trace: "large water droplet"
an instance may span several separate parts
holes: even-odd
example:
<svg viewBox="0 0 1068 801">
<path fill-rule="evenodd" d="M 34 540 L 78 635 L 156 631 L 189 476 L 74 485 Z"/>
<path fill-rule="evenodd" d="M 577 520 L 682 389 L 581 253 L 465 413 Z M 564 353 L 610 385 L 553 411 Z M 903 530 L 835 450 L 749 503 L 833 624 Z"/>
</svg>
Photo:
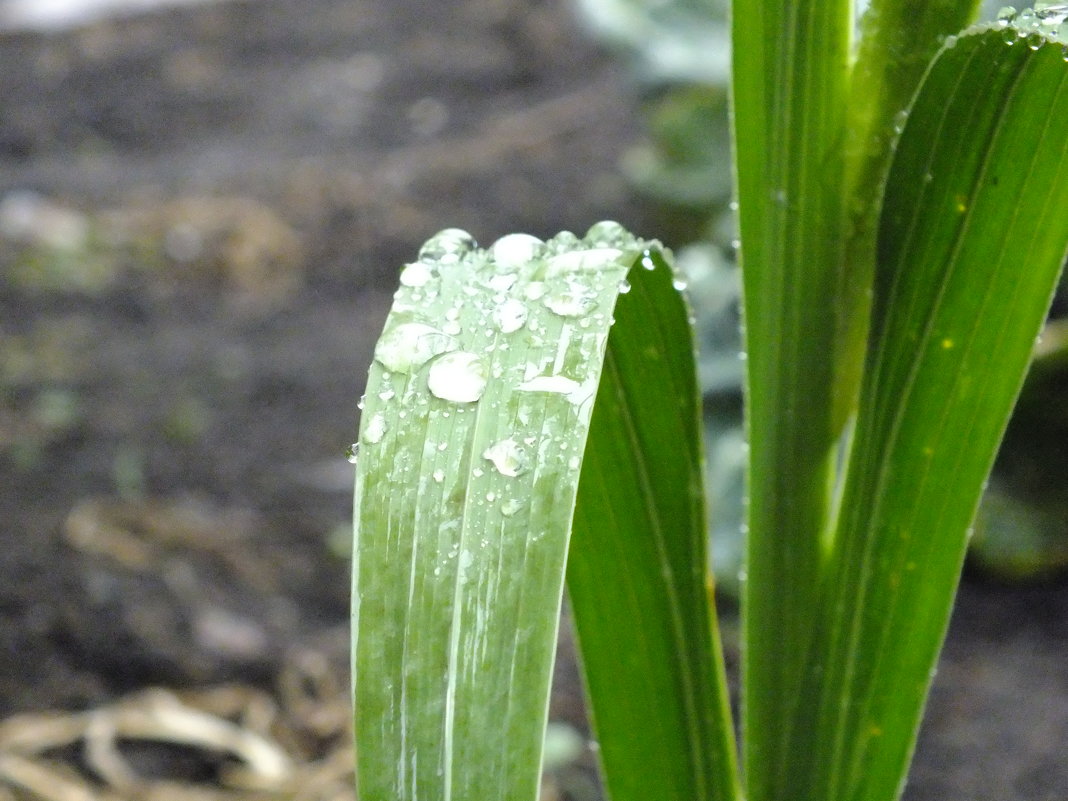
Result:
<svg viewBox="0 0 1068 801">
<path fill-rule="evenodd" d="M 389 370 L 405 373 L 409 373 L 434 357 L 458 347 L 456 340 L 430 325 L 414 322 L 396 324 L 382 335 L 375 349 L 375 359 Z"/>
<path fill-rule="evenodd" d="M 451 228 L 440 231 L 424 243 L 419 252 L 419 260 L 429 262 L 455 263 L 478 246 L 475 240 L 467 231 L 456 228 Z"/>
<path fill-rule="evenodd" d="M 358 461 L 359 443 L 353 443 L 345 448 L 345 454 L 347 461 L 351 464 L 356 464 Z"/>
<path fill-rule="evenodd" d="M 624 248 L 633 247 L 637 242 L 637 238 L 616 221 L 605 220 L 593 224 L 586 233 L 585 240 L 594 247 L 605 247 Z"/>
<path fill-rule="evenodd" d="M 527 463 L 526 451 L 510 437 L 497 442 L 484 450 L 482 456 L 491 462 L 500 474 L 509 477 L 515 477 L 525 470 Z"/>
<path fill-rule="evenodd" d="M 503 236 L 490 246 L 489 253 L 499 269 L 507 271 L 515 271 L 537 258 L 544 251 L 545 243 L 536 237 L 526 234 L 519 233 Z"/>
<path fill-rule="evenodd" d="M 430 365 L 428 376 L 428 387 L 431 393 L 443 400 L 459 403 L 471 403 L 479 400 L 484 393 L 487 383 L 487 371 L 484 363 L 478 355 L 467 351 L 454 351 L 441 356 Z"/>
<path fill-rule="evenodd" d="M 424 286 L 436 277 L 436 273 L 434 268 L 422 262 L 414 262 L 405 266 L 399 277 L 400 283 L 404 286 L 412 288 L 419 288 Z"/>
<path fill-rule="evenodd" d="M 525 304 L 515 298 L 505 300 L 495 308 L 492 314 L 495 325 L 503 333 L 508 334 L 519 330 L 525 325 L 528 315 L 528 310 Z"/>
<path fill-rule="evenodd" d="M 1012 22 L 1018 10 L 1013 6 L 1010 5 L 1001 7 L 997 12 L 996 18 L 1000 22 L 1007 24 Z"/>
<path fill-rule="evenodd" d="M 541 300 L 547 309 L 558 315 L 564 317 L 581 317 L 593 310 L 597 305 L 595 291 L 578 283 L 569 282 L 561 289 L 548 294 Z"/>
<path fill-rule="evenodd" d="M 376 444 L 381 441 L 388 429 L 388 426 L 383 415 L 379 413 L 373 416 L 369 421 L 364 431 L 363 440 L 370 444 Z"/>
<path fill-rule="evenodd" d="M 522 507 L 522 502 L 515 498 L 510 498 L 502 502 L 500 509 L 502 515 L 506 517 L 513 517 Z"/>
</svg>

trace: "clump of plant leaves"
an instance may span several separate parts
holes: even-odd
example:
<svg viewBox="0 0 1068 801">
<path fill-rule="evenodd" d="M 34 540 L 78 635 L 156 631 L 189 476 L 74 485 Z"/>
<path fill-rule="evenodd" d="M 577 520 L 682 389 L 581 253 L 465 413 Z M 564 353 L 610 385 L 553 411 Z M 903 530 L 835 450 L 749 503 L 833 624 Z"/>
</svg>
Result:
<svg viewBox="0 0 1068 801">
<path fill-rule="evenodd" d="M 449 228 L 431 239 L 406 267 L 370 371 L 357 452 L 353 605 L 357 780 L 363 799 L 535 799 L 537 792 L 559 611 L 566 575 L 607 791 L 615 801 L 748 798 L 752 801 L 890 801 L 901 793 L 931 673 L 943 638 L 975 510 L 1053 292 L 1068 243 L 1068 69 L 1058 37 L 1068 8 L 1051 4 L 958 34 L 975 10 L 971 2 L 873 2 L 854 57 L 850 3 L 737 0 L 732 14 L 734 134 L 745 322 L 748 537 L 742 608 L 741 760 L 738 764 L 707 562 L 700 415 L 690 315 L 667 250 L 609 223 L 545 241 L 515 233 L 480 249 L 468 233 Z"/>
</svg>

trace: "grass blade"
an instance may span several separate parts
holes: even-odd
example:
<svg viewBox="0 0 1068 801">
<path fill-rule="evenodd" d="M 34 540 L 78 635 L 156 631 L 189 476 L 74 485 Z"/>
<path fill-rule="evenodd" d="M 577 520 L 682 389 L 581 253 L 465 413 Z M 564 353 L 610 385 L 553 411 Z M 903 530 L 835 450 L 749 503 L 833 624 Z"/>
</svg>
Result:
<svg viewBox="0 0 1068 801">
<path fill-rule="evenodd" d="M 799 694 L 821 575 L 835 441 L 833 397 L 836 293 L 843 252 L 845 175 L 842 153 L 847 109 L 852 3 L 845 0 L 800 3 L 795 0 L 737 0 L 732 7 L 733 101 L 748 380 L 746 411 L 750 447 L 747 582 L 743 592 L 743 731 L 747 796 L 753 801 L 790 798 L 780 768 L 788 759 L 782 721 L 791 718 Z"/>
<path fill-rule="evenodd" d="M 883 801 L 899 796 L 929 682 L 944 634 L 974 513 L 1053 292 L 1068 244 L 1068 70 L 1059 45 L 1015 38 L 1015 30 L 982 29 L 943 51 L 929 72 L 911 112 L 891 169 L 881 219 L 872 334 L 851 461 L 833 557 L 826 582 L 829 618 L 819 631 L 810 659 L 824 668 L 806 689 L 813 717 L 799 716 L 792 741 L 804 749 L 791 766 L 796 798 Z"/>
<path fill-rule="evenodd" d="M 424 246 L 419 261 L 406 267 L 369 375 L 357 469 L 353 595 L 357 779 L 361 797 L 372 799 L 470 801 L 536 799 L 549 688 L 572 519 L 588 430 L 619 289 L 647 246 L 612 223 L 601 223 L 580 240 L 567 232 L 543 244 L 523 234 L 504 238 L 483 252 L 462 232 L 444 231 Z M 651 286 L 671 291 L 672 274 L 664 264 L 648 273 L 636 266 L 635 299 Z M 644 327 L 656 331 L 659 323 L 639 315 L 626 325 L 638 342 Z M 666 344 L 683 351 L 693 382 L 690 338 Z M 689 745 L 676 751 L 676 760 L 689 760 L 697 749 Z M 721 667 L 698 679 L 707 683 L 723 673 Z M 722 688 L 700 695 L 713 701 L 722 697 Z M 670 403 L 662 415 L 679 413 Z M 685 320 L 681 302 L 673 310 Z M 661 354 L 676 365 L 678 355 Z"/>
<path fill-rule="evenodd" d="M 620 299 L 583 465 L 568 572 L 568 585 L 581 649 L 591 713 L 599 737 L 601 758 L 610 796 L 615 801 L 698 801 L 740 798 L 732 729 L 708 564 L 702 473 L 702 433 L 691 336 L 684 299 L 664 278 L 666 265 L 657 271 L 637 270 L 632 273 L 633 291 Z"/>
</svg>

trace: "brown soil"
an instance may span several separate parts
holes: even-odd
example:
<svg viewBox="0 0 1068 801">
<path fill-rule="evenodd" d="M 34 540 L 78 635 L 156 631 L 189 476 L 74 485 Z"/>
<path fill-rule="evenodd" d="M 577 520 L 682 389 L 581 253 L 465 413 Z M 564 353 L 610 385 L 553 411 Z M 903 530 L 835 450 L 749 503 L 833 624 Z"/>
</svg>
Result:
<svg viewBox="0 0 1068 801">
<path fill-rule="evenodd" d="M 617 169 L 618 158 L 641 136 L 634 98 L 621 68 L 576 32 L 563 0 L 235 0 L 92 26 L 63 35 L 9 34 L 0 37 L 0 220 L 9 220 L 0 243 L 0 531 L 0 716 L 0 784 L 63 799 L 85 786 L 101 797 L 116 788 L 131 797 L 168 797 L 227 783 L 236 797 L 274 797 L 247 788 L 271 778 L 272 763 L 204 735 L 183 747 L 167 722 L 176 708 L 204 722 L 224 717 L 271 738 L 302 766 L 287 774 L 311 798 L 349 797 L 345 698 L 348 574 L 343 548 L 350 507 L 351 468 L 341 454 L 356 432 L 356 403 L 399 267 L 439 227 L 462 226 L 486 241 L 513 230 L 545 235 L 612 217 L 646 234 L 655 215 L 631 196 Z M 964 587 L 906 797 L 912 801 L 1064 801 L 1068 796 L 1068 586 L 1009 588 L 968 581 Z M 583 727 L 574 657 L 565 642 L 553 717 Z M 555 775 L 545 797 L 590 799 L 588 752 Z M 203 749 L 228 758 L 206 763 Z"/>
</svg>

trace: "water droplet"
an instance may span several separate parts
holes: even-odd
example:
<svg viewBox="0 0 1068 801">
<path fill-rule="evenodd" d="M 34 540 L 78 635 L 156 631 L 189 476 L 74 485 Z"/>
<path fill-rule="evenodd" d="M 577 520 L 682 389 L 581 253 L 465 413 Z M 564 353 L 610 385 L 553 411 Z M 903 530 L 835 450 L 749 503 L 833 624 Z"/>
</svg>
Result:
<svg viewBox="0 0 1068 801">
<path fill-rule="evenodd" d="M 353 443 L 345 448 L 345 454 L 347 461 L 351 464 L 356 464 L 358 461 L 359 443 Z"/>
<path fill-rule="evenodd" d="M 950 49 L 954 48 L 958 42 L 958 37 L 955 35 L 947 35 L 944 40 L 943 44 L 945 48 Z"/>
<path fill-rule="evenodd" d="M 617 222 L 609 220 L 594 223 L 588 230 L 584 238 L 587 242 L 596 247 L 628 247 L 633 245 L 636 240 L 624 227 Z"/>
<path fill-rule="evenodd" d="M 378 393 L 378 398 L 383 401 L 388 401 L 395 397 L 395 391 L 391 388 L 386 388 Z"/>
<path fill-rule="evenodd" d="M 895 115 L 893 119 L 893 129 L 896 134 L 901 134 L 905 128 L 908 117 L 908 110 L 900 110 Z"/>
<path fill-rule="evenodd" d="M 625 279 L 622 279 L 617 286 L 618 294 L 626 294 L 630 292 L 632 288 L 631 284 Z"/>
<path fill-rule="evenodd" d="M 518 277 L 514 274 L 495 274 L 488 280 L 487 285 L 494 291 L 500 293 L 507 292 L 515 283 Z"/>
<path fill-rule="evenodd" d="M 519 233 L 503 236 L 490 246 L 489 251 L 490 256 L 501 270 L 515 271 L 539 257 L 544 249 L 545 243 L 536 237 L 526 234 Z"/>
<path fill-rule="evenodd" d="M 441 469 L 437 469 L 433 471 L 432 478 L 437 483 L 441 483 L 444 481 L 445 475 L 444 471 Z"/>
<path fill-rule="evenodd" d="M 495 308 L 492 314 L 495 325 L 503 333 L 508 334 L 519 330 L 525 325 L 528 315 L 528 310 L 525 304 L 515 298 L 506 300 Z"/>
<path fill-rule="evenodd" d="M 493 491 L 488 491 L 485 496 L 486 501 L 491 503 L 495 501 L 497 497 L 496 493 Z"/>
<path fill-rule="evenodd" d="M 1036 32 L 1032 32 L 1027 36 L 1026 43 L 1029 48 L 1034 51 L 1038 51 L 1048 40 L 1040 33 Z"/>
<path fill-rule="evenodd" d="M 1002 33 L 1002 39 L 1006 45 L 1012 46 L 1018 41 L 1017 32 L 1013 27 L 1006 27 Z"/>
<path fill-rule="evenodd" d="M 515 498 L 511 498 L 502 502 L 500 509 L 502 515 L 506 517 L 513 517 L 522 507 L 522 502 Z"/>
<path fill-rule="evenodd" d="M 405 266 L 400 275 L 399 280 L 402 285 L 413 288 L 418 288 L 424 286 L 435 278 L 436 274 L 434 268 L 422 262 L 414 262 Z"/>
<path fill-rule="evenodd" d="M 541 299 L 547 293 L 547 287 L 544 282 L 534 281 L 527 284 L 523 290 L 524 297 L 532 301 Z"/>
<path fill-rule="evenodd" d="M 545 276 L 549 278 L 570 273 L 596 271 L 602 270 L 611 266 L 617 266 L 624 252 L 616 248 L 602 247 L 585 250 L 578 250 L 565 252 L 553 257 L 545 265 Z"/>
<path fill-rule="evenodd" d="M 462 229 L 450 228 L 440 231 L 424 243 L 419 252 L 419 261 L 453 263 L 460 261 L 462 257 L 476 248 L 477 244 L 472 235 Z"/>
<path fill-rule="evenodd" d="M 1000 8 L 997 13 L 997 20 L 1006 24 L 1011 23 L 1015 17 L 1017 11 L 1015 7 L 1008 5 Z"/>
<path fill-rule="evenodd" d="M 580 284 L 569 282 L 564 288 L 547 295 L 542 300 L 544 306 L 557 315 L 564 317 L 581 317 L 592 311 L 597 305 L 594 291 Z"/>
<path fill-rule="evenodd" d="M 568 468 L 571 470 L 576 470 L 580 467 L 581 463 L 581 459 L 577 456 L 571 456 L 568 461 Z"/>
<path fill-rule="evenodd" d="M 685 278 L 679 277 L 678 276 L 673 279 L 672 283 L 675 290 L 681 292 L 687 288 L 688 284 Z"/>
<path fill-rule="evenodd" d="M 581 388 L 579 382 L 561 375 L 552 375 L 548 376 L 538 376 L 525 381 L 518 386 L 520 391 L 542 392 L 568 395 Z"/>
<path fill-rule="evenodd" d="M 468 403 L 478 401 L 484 392 L 487 384 L 487 373 L 485 365 L 478 355 L 467 351 L 454 351 L 440 356 L 430 366 L 428 377 L 428 387 L 431 393 L 443 400 L 459 403 Z"/>
<path fill-rule="evenodd" d="M 382 414 L 375 414 L 368 422 L 363 435 L 362 440 L 370 444 L 376 444 L 381 441 L 388 429 L 386 421 Z"/>
<path fill-rule="evenodd" d="M 360 396 L 360 397 L 357 403 L 357 409 L 362 411 L 365 407 L 366 401 L 366 395 L 364 394 Z"/>
<path fill-rule="evenodd" d="M 645 269 L 650 271 L 655 269 L 655 263 L 652 258 L 649 252 L 647 250 L 643 255 L 641 261 L 641 266 Z"/>
<path fill-rule="evenodd" d="M 484 450 L 482 455 L 484 459 L 489 460 L 500 474 L 507 477 L 515 477 L 524 471 L 527 463 L 526 451 L 511 438 L 507 438 L 497 442 Z"/>
<path fill-rule="evenodd" d="M 430 325 L 414 322 L 396 324 L 382 335 L 375 349 L 375 359 L 389 370 L 405 373 L 409 373 L 434 357 L 458 347 L 456 340 Z"/>
</svg>

